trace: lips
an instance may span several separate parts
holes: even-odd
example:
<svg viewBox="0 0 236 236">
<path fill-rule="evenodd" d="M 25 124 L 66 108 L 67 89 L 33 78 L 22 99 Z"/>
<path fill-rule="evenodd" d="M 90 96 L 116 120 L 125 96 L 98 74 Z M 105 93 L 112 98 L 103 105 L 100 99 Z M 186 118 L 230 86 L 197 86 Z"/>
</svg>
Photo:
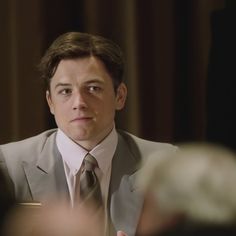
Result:
<svg viewBox="0 0 236 236">
<path fill-rule="evenodd" d="M 82 117 L 77 117 L 71 120 L 71 122 L 75 122 L 84 121 L 89 121 L 93 119 L 93 117 L 85 116 L 80 116 Z"/>
</svg>

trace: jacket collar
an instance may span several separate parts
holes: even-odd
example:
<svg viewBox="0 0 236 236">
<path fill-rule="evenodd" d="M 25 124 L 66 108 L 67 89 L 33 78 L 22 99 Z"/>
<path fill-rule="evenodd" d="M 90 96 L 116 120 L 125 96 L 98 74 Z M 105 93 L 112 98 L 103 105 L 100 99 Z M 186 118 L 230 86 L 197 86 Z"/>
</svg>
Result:
<svg viewBox="0 0 236 236">
<path fill-rule="evenodd" d="M 64 172 L 64 168 L 63 163 L 55 142 L 55 136 L 56 132 L 51 135 L 47 137 L 41 150 L 37 157 L 32 157 L 32 162 L 23 161 L 22 163 L 28 183 L 29 187 L 33 200 L 40 201 L 45 201 L 56 196 L 58 198 L 65 198 L 69 199 L 69 193 L 66 178 Z"/>
<path fill-rule="evenodd" d="M 138 168 L 140 163 L 141 157 L 138 146 L 132 138 L 132 137 L 125 133 L 121 133 L 119 136 L 117 148 L 115 154 L 113 158 L 112 169 L 112 173 L 110 187 L 111 200 L 110 201 L 110 216 L 116 232 L 118 230 L 122 230 L 129 235 L 134 235 L 136 230 L 142 208 L 143 202 L 143 197 L 139 190 L 136 186 L 136 176 Z"/>
</svg>

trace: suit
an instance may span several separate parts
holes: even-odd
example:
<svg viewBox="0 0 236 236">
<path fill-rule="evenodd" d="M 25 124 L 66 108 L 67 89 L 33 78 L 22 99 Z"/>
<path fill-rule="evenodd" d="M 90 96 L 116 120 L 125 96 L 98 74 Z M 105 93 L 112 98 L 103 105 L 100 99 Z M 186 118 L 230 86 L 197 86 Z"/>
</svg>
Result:
<svg viewBox="0 0 236 236">
<path fill-rule="evenodd" d="M 49 130 L 36 136 L 17 142 L 6 144 L 0 146 L 0 166 L 10 178 L 13 184 L 15 195 L 18 201 L 38 201 L 43 202 L 48 199 L 53 197 L 60 198 L 69 198 L 69 193 L 64 170 L 62 159 L 57 147 L 55 139 L 57 129 Z M 138 221 L 143 202 L 143 198 L 135 186 L 135 177 L 140 164 L 145 158 L 154 153 L 158 156 L 158 152 L 169 151 L 175 150 L 175 147 L 169 144 L 159 143 L 144 140 L 123 131 L 118 131 L 118 144 L 112 162 L 112 171 L 109 189 L 108 204 L 109 214 L 115 230 L 122 230 L 130 235 L 134 235 Z"/>
</svg>

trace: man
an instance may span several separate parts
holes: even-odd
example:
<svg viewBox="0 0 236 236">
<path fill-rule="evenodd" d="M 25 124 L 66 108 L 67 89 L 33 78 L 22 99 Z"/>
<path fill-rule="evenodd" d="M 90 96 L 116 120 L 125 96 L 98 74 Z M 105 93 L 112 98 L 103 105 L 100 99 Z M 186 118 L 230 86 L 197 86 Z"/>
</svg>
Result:
<svg viewBox="0 0 236 236">
<path fill-rule="evenodd" d="M 164 152 L 176 150 L 172 145 L 152 142 L 140 139 L 126 132 L 116 130 L 114 122 L 115 112 L 123 108 L 126 101 L 127 89 L 123 81 L 123 58 L 120 48 L 112 42 L 102 37 L 76 32 L 69 32 L 56 39 L 42 58 L 39 68 L 46 83 L 46 98 L 51 112 L 54 116 L 58 129 L 50 130 L 31 138 L 18 142 L 0 146 L 0 160 L 7 170 L 13 183 L 16 197 L 19 201 L 36 201 L 43 202 L 51 198 L 68 198 L 74 206 L 77 201 L 77 186 L 82 185 L 79 179 L 84 171 L 84 160 L 88 153 L 95 158 L 97 163 L 94 171 L 100 185 L 101 195 L 106 215 L 115 231 L 121 230 L 130 235 L 134 235 L 142 206 L 142 197 L 134 186 L 135 175 L 140 162 L 153 152 Z M 112 235 L 111 228 L 107 235 Z"/>
</svg>

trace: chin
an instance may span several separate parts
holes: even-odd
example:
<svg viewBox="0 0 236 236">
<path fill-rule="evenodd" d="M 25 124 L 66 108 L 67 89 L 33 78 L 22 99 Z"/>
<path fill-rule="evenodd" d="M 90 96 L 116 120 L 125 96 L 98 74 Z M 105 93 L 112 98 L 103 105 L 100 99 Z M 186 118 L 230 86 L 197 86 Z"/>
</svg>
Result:
<svg viewBox="0 0 236 236">
<path fill-rule="evenodd" d="M 70 136 L 74 141 L 79 142 L 89 140 L 91 139 L 91 135 L 90 135 L 87 133 L 83 133 L 79 132 L 81 133 L 74 133 Z"/>
</svg>

